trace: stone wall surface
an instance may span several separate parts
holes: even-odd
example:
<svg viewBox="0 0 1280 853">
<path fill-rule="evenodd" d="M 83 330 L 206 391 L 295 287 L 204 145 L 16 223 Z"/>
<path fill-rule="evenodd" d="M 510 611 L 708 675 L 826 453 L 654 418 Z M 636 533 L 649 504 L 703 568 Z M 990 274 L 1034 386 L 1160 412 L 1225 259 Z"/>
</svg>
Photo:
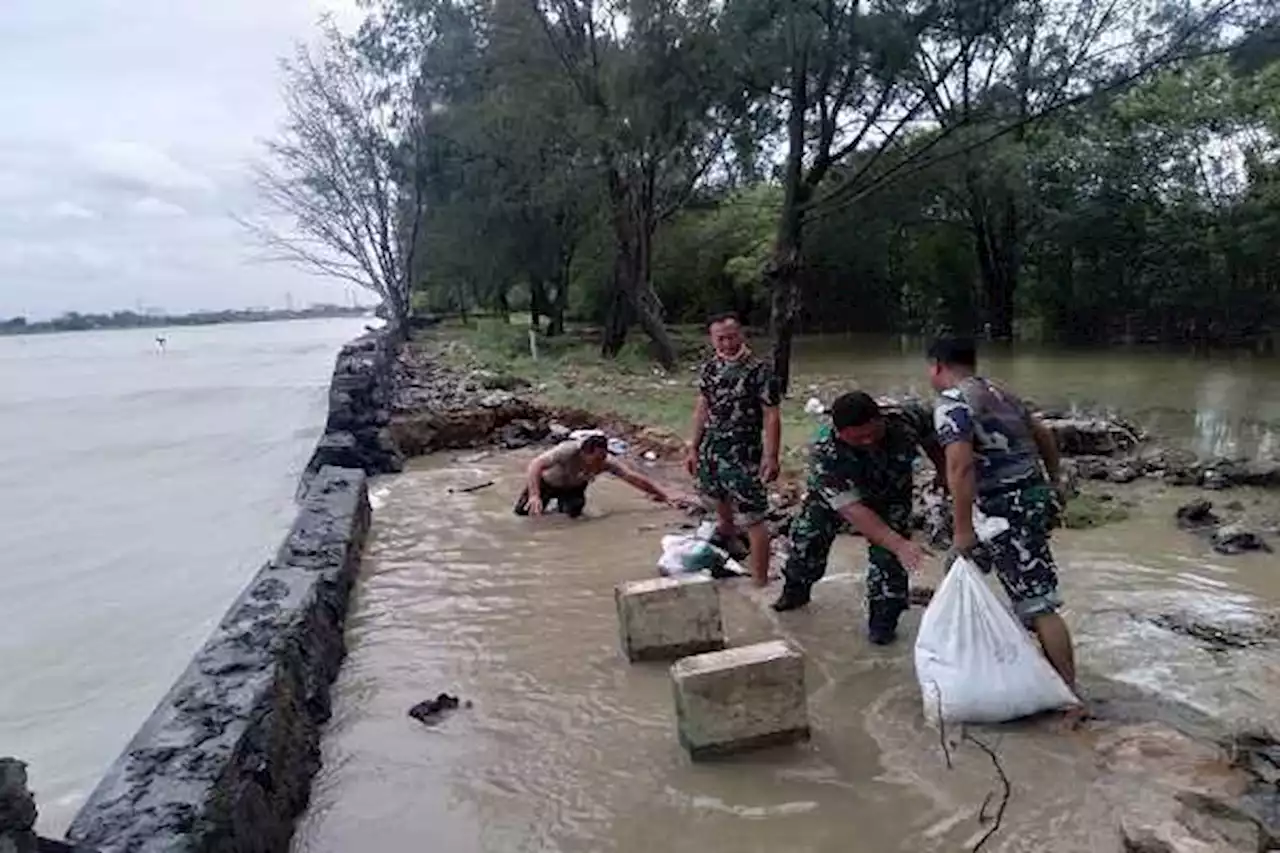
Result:
<svg viewBox="0 0 1280 853">
<path fill-rule="evenodd" d="M 319 766 L 320 729 L 330 714 L 329 688 L 344 655 L 343 625 L 350 589 L 356 577 L 370 518 L 365 471 L 324 465 L 311 478 L 297 518 L 276 557 L 262 568 L 99 784 L 68 830 L 68 839 L 103 852 L 218 851 L 249 853 L 287 850 L 295 819 L 307 804 L 311 780 Z"/>
<path fill-rule="evenodd" d="M 390 410 L 394 394 L 394 369 L 400 345 L 400 337 L 382 329 L 371 331 L 344 346 L 337 356 L 329 393 L 328 412 L 324 431 L 302 477 L 300 492 L 304 491 L 319 470 L 326 466 L 363 469 L 367 474 L 394 473 L 402 470 L 404 459 L 390 432 L 391 415 Z"/>
</svg>

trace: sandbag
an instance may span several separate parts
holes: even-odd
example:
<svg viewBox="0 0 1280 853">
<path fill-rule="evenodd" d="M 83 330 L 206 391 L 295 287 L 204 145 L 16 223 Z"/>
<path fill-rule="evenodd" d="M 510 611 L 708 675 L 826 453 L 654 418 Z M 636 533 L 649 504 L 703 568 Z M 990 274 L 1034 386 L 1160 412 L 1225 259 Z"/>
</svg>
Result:
<svg viewBox="0 0 1280 853">
<path fill-rule="evenodd" d="M 723 567 L 728 558 L 727 554 L 704 540 L 689 536 L 679 535 L 666 535 L 661 540 L 662 554 L 658 561 L 658 568 L 663 576 L 674 576 Z"/>
<path fill-rule="evenodd" d="M 707 571 L 715 578 L 733 577 L 745 574 L 745 569 L 724 550 L 698 536 L 678 535 L 667 535 L 661 539 L 662 553 L 657 564 L 661 575 L 668 577 Z"/>
<path fill-rule="evenodd" d="M 939 718 L 949 723 L 998 723 L 1077 704 L 1078 700 L 1044 656 L 1037 643 L 985 582 L 979 570 L 971 561 L 961 556 L 955 560 L 933 597 L 921 621 L 913 654 L 926 720 L 936 724 Z"/>
</svg>

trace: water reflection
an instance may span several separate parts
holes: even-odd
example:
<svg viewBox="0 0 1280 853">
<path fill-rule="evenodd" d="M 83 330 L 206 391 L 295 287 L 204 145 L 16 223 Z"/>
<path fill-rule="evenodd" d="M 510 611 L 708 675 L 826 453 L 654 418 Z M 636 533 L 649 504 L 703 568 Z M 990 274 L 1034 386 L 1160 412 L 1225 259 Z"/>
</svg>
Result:
<svg viewBox="0 0 1280 853">
<path fill-rule="evenodd" d="M 1038 405 L 1076 411 L 1089 410 L 1125 415 L 1157 435 L 1204 455 L 1280 459 L 1274 431 L 1280 424 L 1280 362 L 1271 359 L 1212 356 L 1197 357 L 1146 350 L 1067 350 L 1028 346 L 1000 347 L 992 344 L 980 351 L 983 373 L 1007 382 Z M 930 395 L 925 373 L 924 340 L 900 337 L 824 336 L 803 339 L 797 344 L 796 361 L 800 389 L 809 384 L 860 387 L 877 393 Z"/>
</svg>

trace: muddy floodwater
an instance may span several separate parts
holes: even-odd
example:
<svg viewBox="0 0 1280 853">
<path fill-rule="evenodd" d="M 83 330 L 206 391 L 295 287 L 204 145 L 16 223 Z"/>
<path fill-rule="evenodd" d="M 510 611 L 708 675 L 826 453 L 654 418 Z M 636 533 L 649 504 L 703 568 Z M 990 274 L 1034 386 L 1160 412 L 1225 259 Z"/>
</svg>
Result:
<svg viewBox="0 0 1280 853">
<path fill-rule="evenodd" d="M 436 457 L 374 485 L 375 526 L 348 625 L 349 656 L 336 685 L 335 707 L 311 804 L 294 841 L 297 853 L 351 851 L 618 851 L 624 853 L 699 851 L 949 851 L 971 848 L 991 826 L 1002 791 L 989 755 L 967 741 L 951 747 L 950 770 L 936 731 L 924 725 L 910 651 L 921 610 L 912 609 L 895 646 L 874 649 L 864 640 L 861 540 L 842 536 L 809 610 L 777 616 L 767 606 L 778 586 L 760 592 L 737 580 L 721 585 L 726 626 L 733 645 L 787 636 L 806 652 L 812 742 L 715 763 L 692 764 L 677 745 L 671 687 L 665 665 L 629 665 L 620 654 L 612 588 L 620 581 L 654 576 L 661 534 L 683 520 L 612 480 L 592 486 L 588 519 L 518 519 L 509 512 L 527 454 Z M 1150 487 L 1129 521 L 1102 530 L 1064 534 L 1057 540 L 1069 612 L 1087 685 L 1109 680 L 1148 688 L 1226 720 L 1258 720 L 1280 701 L 1275 645 L 1219 651 L 1151 621 L 1170 613 L 1230 624 L 1255 625 L 1280 599 L 1280 569 L 1271 555 L 1217 557 L 1199 540 L 1173 529 L 1171 513 L 1191 492 Z M 1110 721 L 1064 735 L 1045 722 L 971 730 L 998 755 L 1012 795 L 988 851 L 1115 851 L 1119 818 L 1158 807 L 1166 785 L 1216 784 L 1225 772 L 1214 755 L 1164 750 L 1140 724 Z M 470 702 L 429 727 L 407 716 L 409 707 L 444 690 Z M 1254 513 L 1273 511 L 1260 495 L 1233 492 Z M 937 566 L 920 581 L 936 581 Z"/>
</svg>

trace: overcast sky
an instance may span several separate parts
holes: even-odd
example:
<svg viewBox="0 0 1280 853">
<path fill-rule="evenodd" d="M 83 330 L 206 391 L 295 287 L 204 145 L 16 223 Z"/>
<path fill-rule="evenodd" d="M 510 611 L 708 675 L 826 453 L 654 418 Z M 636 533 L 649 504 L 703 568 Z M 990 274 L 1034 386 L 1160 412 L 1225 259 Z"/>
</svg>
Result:
<svg viewBox="0 0 1280 853">
<path fill-rule="evenodd" d="M 296 304 L 346 300 L 347 286 L 255 260 L 256 247 L 227 213 L 251 211 L 254 201 L 245 165 L 260 153 L 260 141 L 273 133 L 281 118 L 278 62 L 300 40 L 314 38 L 318 16 L 331 11 L 347 26 L 359 19 L 353 0 L 0 0 L 0 316 L 47 317 L 68 310 L 95 311 L 151 305 L 171 312 L 256 305 L 282 307 L 289 292 Z"/>
</svg>

